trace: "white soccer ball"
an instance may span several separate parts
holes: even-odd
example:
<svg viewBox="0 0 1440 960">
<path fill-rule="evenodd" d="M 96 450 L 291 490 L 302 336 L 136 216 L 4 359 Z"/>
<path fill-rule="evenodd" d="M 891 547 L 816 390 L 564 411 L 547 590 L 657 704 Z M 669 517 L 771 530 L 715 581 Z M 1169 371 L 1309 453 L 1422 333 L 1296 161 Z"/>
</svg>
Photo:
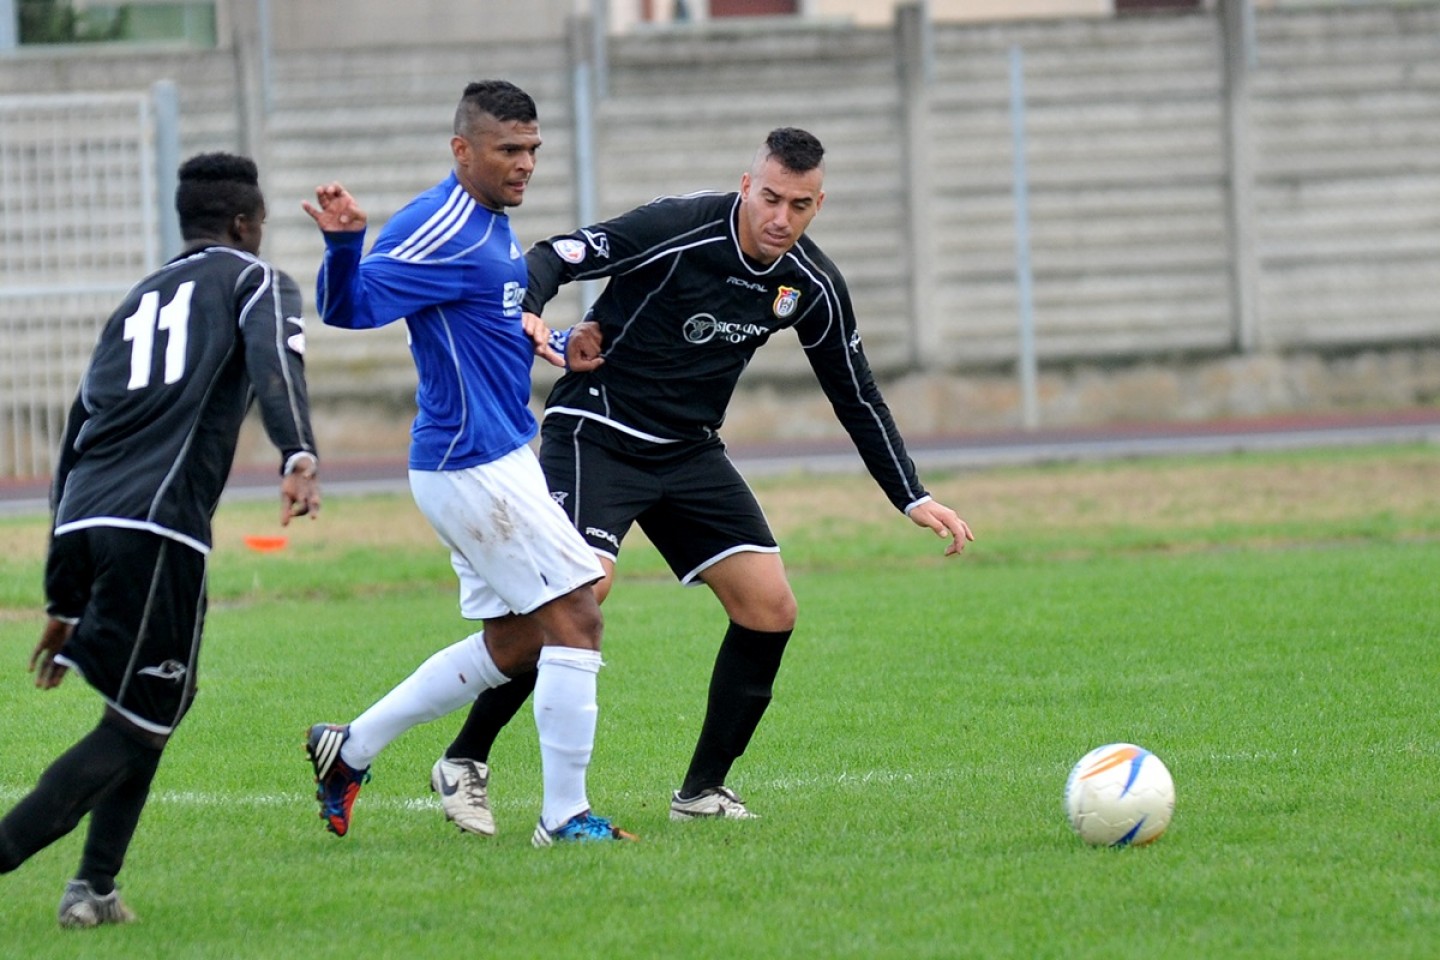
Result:
<svg viewBox="0 0 1440 960">
<path fill-rule="evenodd" d="M 1143 845 L 1156 839 L 1167 829 L 1173 814 L 1176 796 L 1171 774 L 1159 758 L 1147 750 L 1129 743 L 1111 743 L 1089 751 L 1071 770 L 1065 787 L 1064 802 L 1069 821 L 1076 832 L 1086 843 L 1099 846 Z"/>
</svg>

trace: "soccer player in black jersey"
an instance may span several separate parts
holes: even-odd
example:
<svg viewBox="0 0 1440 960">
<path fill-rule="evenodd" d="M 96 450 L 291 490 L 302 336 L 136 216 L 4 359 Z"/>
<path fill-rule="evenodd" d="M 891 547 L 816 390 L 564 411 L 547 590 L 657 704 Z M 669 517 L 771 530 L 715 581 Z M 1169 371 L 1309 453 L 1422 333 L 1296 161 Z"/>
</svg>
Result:
<svg viewBox="0 0 1440 960">
<path fill-rule="evenodd" d="M 98 726 L 53 762 L 32 790 L 0 822 L 0 873 L 8 872 L 73 829 L 88 812 L 90 821 L 79 869 L 60 900 L 59 923 L 66 928 L 134 920 L 114 887 L 165 745 L 192 702 L 206 603 L 206 562 L 211 543 L 211 519 L 231 468 L 241 424 L 252 401 L 258 399 L 265 430 L 281 453 L 280 522 L 319 511 L 320 500 L 303 367 L 304 332 L 298 286 L 258 256 L 265 210 L 255 163 L 244 157 L 218 153 L 197 155 L 180 166 L 176 203 L 186 250 L 133 287 L 102 329 L 68 420 L 52 488 L 53 528 L 44 582 L 49 619 L 29 661 L 38 688 L 53 689 L 73 667 L 106 702 Z"/>
<path fill-rule="evenodd" d="M 944 553 L 956 555 L 973 536 L 967 524 L 923 488 L 864 356 L 847 288 L 838 269 L 804 232 L 823 204 L 823 146 L 803 129 L 783 128 L 771 132 L 740 181 L 740 191 L 661 198 L 608 221 L 538 243 L 527 255 L 529 279 L 525 308 L 537 316 L 563 283 L 596 278 L 608 281 L 584 322 L 557 335 L 555 344 L 572 362 L 547 399 L 540 457 L 552 493 L 599 556 L 607 576 L 594 587 L 602 601 L 613 583 L 616 556 L 629 527 L 637 521 L 683 583 L 704 582 L 716 595 L 730 619 L 714 666 L 706 715 L 688 771 L 670 803 L 671 819 L 754 816 L 725 782 L 764 714 L 798 610 L 774 539 L 754 494 L 732 464 L 717 433 L 739 377 L 755 350 L 781 329 L 794 328 L 824 392 L 874 478 L 897 510 L 949 541 Z M 495 736 L 525 700 L 534 674 L 481 694 L 446 758 L 489 775 L 486 761 Z M 486 791 L 472 791 L 473 802 L 488 807 Z"/>
</svg>

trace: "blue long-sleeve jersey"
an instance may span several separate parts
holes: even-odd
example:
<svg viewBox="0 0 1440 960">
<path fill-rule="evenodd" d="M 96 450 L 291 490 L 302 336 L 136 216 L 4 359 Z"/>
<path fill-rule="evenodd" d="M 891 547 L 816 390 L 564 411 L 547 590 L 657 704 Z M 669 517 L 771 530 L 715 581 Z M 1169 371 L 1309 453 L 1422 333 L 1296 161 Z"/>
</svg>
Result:
<svg viewBox="0 0 1440 960">
<path fill-rule="evenodd" d="M 418 372 L 417 415 L 413 425 L 409 464 L 416 470 L 457 470 L 496 460 L 530 441 L 538 428 L 529 407 L 533 345 L 522 329 L 521 307 L 527 284 L 526 262 L 505 214 L 478 205 L 453 174 L 406 205 L 381 230 L 370 253 L 362 258 L 365 232 L 325 233 L 326 251 L 317 282 L 317 301 L 324 324 L 352 329 L 376 328 L 403 318 L 407 323 L 409 344 Z"/>
</svg>

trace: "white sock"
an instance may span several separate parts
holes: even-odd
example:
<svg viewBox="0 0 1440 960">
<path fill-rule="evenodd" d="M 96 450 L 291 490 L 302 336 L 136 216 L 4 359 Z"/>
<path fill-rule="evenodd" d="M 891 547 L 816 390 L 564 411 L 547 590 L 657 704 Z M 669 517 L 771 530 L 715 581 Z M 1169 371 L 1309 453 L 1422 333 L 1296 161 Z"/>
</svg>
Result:
<svg viewBox="0 0 1440 960">
<path fill-rule="evenodd" d="M 473 702 L 481 691 L 506 683 L 508 679 L 496 666 L 485 644 L 483 632 L 478 632 L 436 653 L 350 724 L 350 735 L 340 750 L 341 759 L 355 770 L 365 769 L 392 740 L 413 727 L 446 715 Z"/>
<path fill-rule="evenodd" d="M 599 651 L 547 645 L 541 649 L 533 706 L 541 753 L 543 782 L 542 823 L 547 829 L 554 829 L 576 815 L 590 809 L 586 791 L 586 774 L 592 753 L 598 713 L 596 702 L 597 673 L 603 664 Z"/>
</svg>

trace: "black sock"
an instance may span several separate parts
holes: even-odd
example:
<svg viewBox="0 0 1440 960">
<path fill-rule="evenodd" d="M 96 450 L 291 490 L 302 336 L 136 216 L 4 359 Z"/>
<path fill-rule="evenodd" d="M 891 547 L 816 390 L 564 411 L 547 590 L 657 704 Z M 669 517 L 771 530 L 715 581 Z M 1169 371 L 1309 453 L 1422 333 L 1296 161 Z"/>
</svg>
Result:
<svg viewBox="0 0 1440 960">
<path fill-rule="evenodd" d="M 538 672 L 531 670 L 513 677 L 506 684 L 483 691 L 477 698 L 456 738 L 445 752 L 446 757 L 452 759 L 469 759 L 488 763 L 490 751 L 499 732 L 517 713 L 534 690 Z"/>
<path fill-rule="evenodd" d="M 34 854 L 70 832 L 82 818 L 131 777 L 135 769 L 153 765 L 152 753 L 158 759 L 159 750 L 139 744 L 110 723 L 103 722 L 55 760 L 41 776 L 35 788 L 0 820 L 0 873 L 12 871 Z"/>
<path fill-rule="evenodd" d="M 132 764 L 130 776 L 101 799 L 93 808 L 79 870 L 75 878 L 89 882 L 94 891 L 103 896 L 115 889 L 114 877 L 119 873 L 147 800 L 150 787 L 161 757 L 161 750 L 150 749 L 136 755 Z"/>
<path fill-rule="evenodd" d="M 693 757 L 680 791 L 682 797 L 694 797 L 705 789 L 723 785 L 732 765 L 744 752 L 771 700 L 773 684 L 791 631 L 765 632 L 748 629 L 732 622 L 721 645 L 711 677 L 706 715 Z"/>
</svg>

